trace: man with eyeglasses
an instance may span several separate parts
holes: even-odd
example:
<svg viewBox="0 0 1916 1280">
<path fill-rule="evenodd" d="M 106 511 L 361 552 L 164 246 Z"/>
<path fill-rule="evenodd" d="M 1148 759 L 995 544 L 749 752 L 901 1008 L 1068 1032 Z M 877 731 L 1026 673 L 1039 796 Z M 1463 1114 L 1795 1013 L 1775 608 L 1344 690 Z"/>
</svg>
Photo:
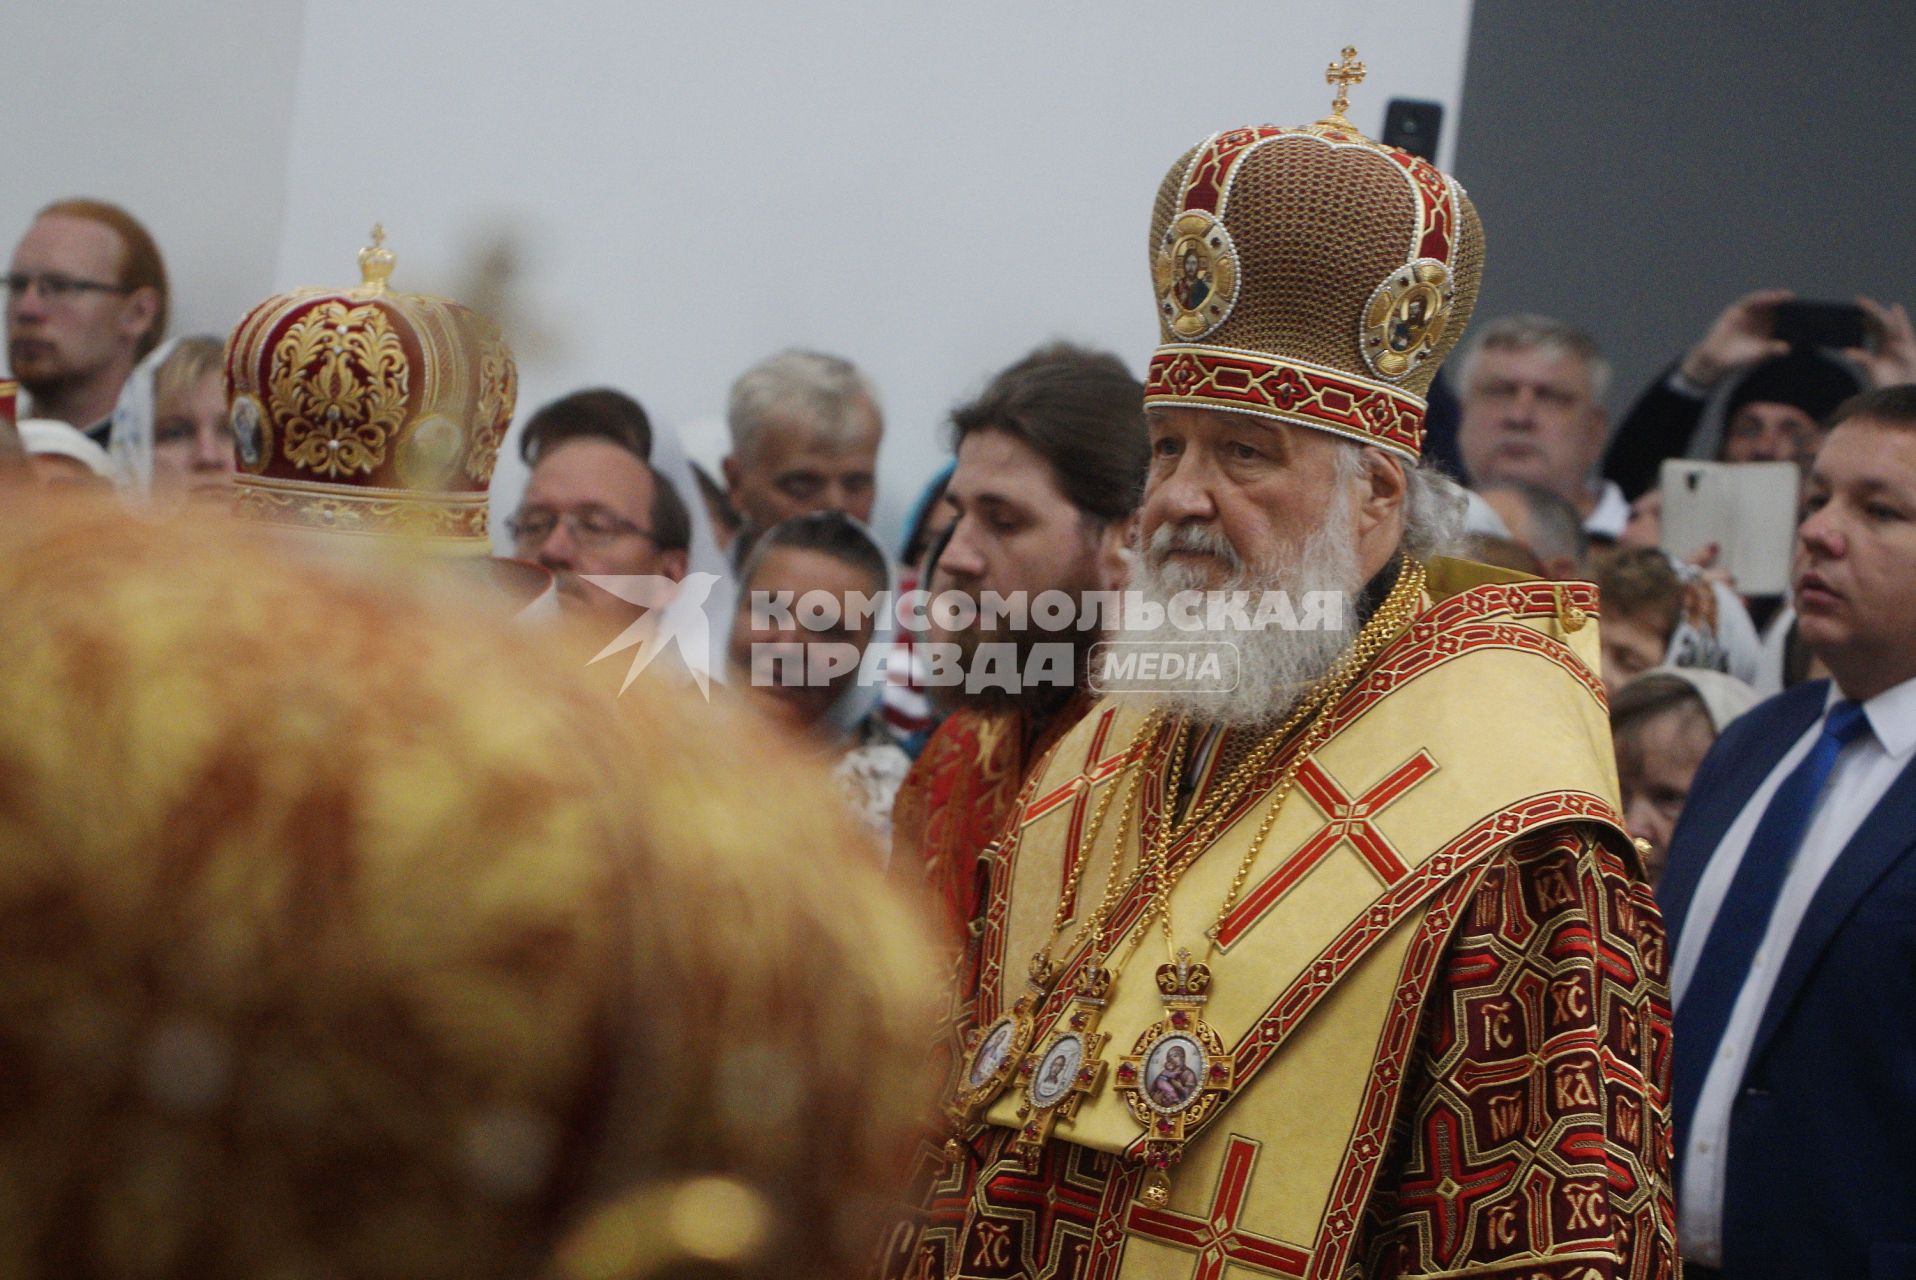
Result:
<svg viewBox="0 0 1916 1280">
<path fill-rule="evenodd" d="M 517 555 L 554 571 L 562 604 L 632 617 L 645 609 L 583 581 L 581 575 L 653 575 L 679 582 L 686 574 L 691 522 L 685 505 L 669 482 L 626 446 L 600 436 L 575 436 L 539 450 L 520 508 L 509 521 Z"/>
<path fill-rule="evenodd" d="M 15 249 L 5 279 L 8 365 L 31 402 L 31 416 L 71 423 L 105 447 L 113 408 L 132 369 L 163 338 L 168 311 L 168 287 L 163 263 L 152 237 L 136 219 L 116 206 L 89 199 L 67 199 L 49 205 L 39 213 Z"/>
</svg>

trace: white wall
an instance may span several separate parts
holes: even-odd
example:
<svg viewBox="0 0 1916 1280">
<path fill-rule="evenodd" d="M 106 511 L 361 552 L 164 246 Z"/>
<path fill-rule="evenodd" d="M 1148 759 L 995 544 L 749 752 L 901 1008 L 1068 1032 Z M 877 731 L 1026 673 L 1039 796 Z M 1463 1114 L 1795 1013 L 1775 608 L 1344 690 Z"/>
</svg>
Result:
<svg viewBox="0 0 1916 1280">
<path fill-rule="evenodd" d="M 1184 148 L 1228 124 L 1316 119 L 1330 104 L 1322 70 L 1344 43 L 1356 43 L 1372 77 L 1354 92 L 1353 122 L 1375 132 L 1388 96 L 1432 97 L 1448 104 L 1453 135 L 1469 17 L 1469 0 L 1234 0 L 1228 3 L 917 4 L 875 0 L 471 6 L 463 0 L 327 0 L 306 10 L 278 285 L 349 281 L 369 223 L 385 222 L 399 287 L 473 293 L 473 257 L 498 235 L 518 244 L 520 273 L 503 321 L 520 354 L 523 410 L 587 383 L 618 384 L 668 424 L 717 423 L 729 382 L 748 362 L 790 343 L 837 351 L 866 367 L 882 391 L 888 420 L 878 524 L 891 534 L 942 450 L 937 433 L 949 405 L 1038 341 L 1059 335 L 1113 347 L 1141 371 L 1155 337 L 1144 247 L 1150 204 L 1163 171 Z M 523 477 L 510 457 L 495 482 L 496 512 L 514 504 Z"/>
<path fill-rule="evenodd" d="M 146 225 L 159 243 L 174 285 L 172 333 L 227 330 L 273 287 L 286 185 L 284 179 L 304 0 L 189 0 L 161 5 L 89 0 L 23 1 L 4 5 L 0 34 L 6 66 L 0 77 L 0 252 L 8 253 L 39 208 L 61 197 L 92 196 L 123 205 Z"/>
<path fill-rule="evenodd" d="M 225 327 L 273 288 L 351 282 L 370 223 L 385 222 L 401 288 L 442 292 L 495 309 L 520 355 L 523 409 L 585 384 L 611 383 L 634 393 L 661 422 L 716 432 L 729 382 L 750 361 L 796 343 L 847 354 L 876 379 L 888 410 L 878 523 L 890 535 L 940 457 L 943 415 L 994 371 L 1042 340 L 1062 336 L 1115 348 L 1141 373 L 1154 338 L 1144 245 L 1150 204 L 1162 172 L 1183 149 L 1228 124 L 1310 121 L 1330 103 L 1322 69 L 1345 43 L 1357 44 L 1371 79 L 1354 91 L 1352 120 L 1375 133 L 1389 96 L 1444 101 L 1455 136 L 1470 0 L 1219 0 L 1174 7 L 1131 0 L 1092 3 L 713 0 L 698 4 L 610 0 L 474 5 L 462 0 L 198 0 L 161 6 L 65 0 L 8 6 L 0 235 L 17 235 L 41 203 L 81 192 L 124 202 L 155 230 L 176 280 L 178 331 Z M 495 484 L 497 506 L 515 504 L 524 475 L 508 455 Z M 478 262 L 502 243 L 517 257 L 510 279 Z"/>
</svg>

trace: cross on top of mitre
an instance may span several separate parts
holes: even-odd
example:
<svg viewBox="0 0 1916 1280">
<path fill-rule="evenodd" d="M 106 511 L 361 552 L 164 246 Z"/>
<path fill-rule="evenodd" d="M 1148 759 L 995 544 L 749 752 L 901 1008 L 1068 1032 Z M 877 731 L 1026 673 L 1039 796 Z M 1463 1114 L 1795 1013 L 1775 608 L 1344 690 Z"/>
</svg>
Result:
<svg viewBox="0 0 1916 1280">
<path fill-rule="evenodd" d="M 1342 117 L 1348 107 L 1348 89 L 1350 85 L 1363 82 L 1366 75 L 1366 66 L 1356 59 L 1357 51 L 1354 46 L 1345 46 L 1341 52 L 1343 61 L 1329 64 L 1326 74 L 1326 82 L 1337 86 L 1332 109 L 1333 116 Z"/>
</svg>

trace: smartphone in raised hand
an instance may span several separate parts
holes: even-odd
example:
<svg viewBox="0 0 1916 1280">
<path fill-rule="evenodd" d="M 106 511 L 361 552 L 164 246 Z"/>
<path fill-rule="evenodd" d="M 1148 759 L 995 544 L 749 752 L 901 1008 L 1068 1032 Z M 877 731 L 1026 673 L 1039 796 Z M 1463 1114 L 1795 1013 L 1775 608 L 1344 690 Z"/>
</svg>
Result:
<svg viewBox="0 0 1916 1280">
<path fill-rule="evenodd" d="M 1712 543 L 1719 549 L 1715 567 L 1728 573 L 1739 592 L 1747 596 L 1781 595 L 1788 590 L 1797 519 L 1800 470 L 1793 462 L 1732 463 L 1668 459 L 1661 469 L 1662 504 L 1660 546 L 1667 554 L 1685 560 Z"/>
<path fill-rule="evenodd" d="M 1777 303 L 1774 310 L 1774 336 L 1797 349 L 1827 349 L 1841 351 L 1865 346 L 1868 330 L 1867 318 L 1861 307 L 1852 303 L 1791 300 Z"/>
</svg>

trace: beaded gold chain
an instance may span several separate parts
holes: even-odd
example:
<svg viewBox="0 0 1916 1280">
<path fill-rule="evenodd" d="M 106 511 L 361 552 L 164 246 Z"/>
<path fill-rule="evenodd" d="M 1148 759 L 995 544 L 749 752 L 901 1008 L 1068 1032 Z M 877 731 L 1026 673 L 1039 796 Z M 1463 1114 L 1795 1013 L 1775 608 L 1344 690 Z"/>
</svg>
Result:
<svg viewBox="0 0 1916 1280">
<path fill-rule="evenodd" d="M 1087 938 L 1093 938 L 1102 954 L 1105 923 L 1124 885 L 1120 875 L 1126 838 L 1129 832 L 1131 806 L 1143 772 L 1142 761 L 1145 747 L 1155 734 L 1163 718 L 1161 710 L 1153 708 L 1127 748 L 1125 767 L 1130 775 L 1125 784 L 1116 844 L 1100 902 L 1066 950 L 1067 954 L 1080 948 Z M 1104 791 L 1082 838 L 1054 917 L 1049 936 L 1033 960 L 1031 971 L 1035 977 L 1041 969 L 1049 976 L 1054 972 L 1052 950 L 1068 919 L 1083 872 L 1089 862 L 1111 802 L 1120 789 L 1115 784 Z"/>
<path fill-rule="evenodd" d="M 1304 724 L 1303 736 L 1273 789 L 1269 805 L 1233 877 L 1210 930 L 1206 961 L 1218 948 L 1222 926 L 1232 910 L 1302 766 L 1328 735 L 1331 711 L 1369 663 L 1411 622 L 1420 606 L 1427 575 L 1421 563 L 1407 560 L 1387 598 L 1327 673 L 1232 776 L 1230 794 L 1192 814 L 1184 823 L 1163 822 L 1140 854 L 1141 874 L 1150 896 L 1130 945 L 1134 948 L 1158 923 L 1167 946 L 1167 962 L 1157 969 L 1157 984 L 1165 1006 L 1165 1017 L 1143 1030 L 1131 1052 L 1118 1059 L 1117 1089 L 1144 1128 L 1144 1156 L 1147 1172 L 1139 1193 L 1146 1204 L 1160 1207 L 1169 1201 L 1168 1171 L 1181 1155 L 1190 1127 L 1202 1123 L 1237 1086 L 1235 1055 L 1202 1015 L 1213 981 L 1209 965 L 1176 948 L 1169 903 L 1177 883 L 1216 834 L 1261 765 Z M 1170 1101 L 1154 1091 L 1153 1073 L 1166 1071 L 1158 1062 L 1171 1053 L 1187 1066 L 1185 1081 L 1169 1085 Z M 1169 864 L 1169 850 L 1194 830 L 1198 833 L 1193 852 L 1174 873 Z M 1182 763 L 1174 757 L 1170 770 L 1172 803 Z"/>
<path fill-rule="evenodd" d="M 944 1149 L 947 1160 L 961 1160 L 965 1151 L 964 1135 L 975 1122 L 979 1112 L 997 1096 L 1029 1048 L 1037 1008 L 1058 975 L 1051 953 L 1065 927 L 1086 865 L 1118 787 L 1114 780 L 1100 799 L 1066 881 L 1048 934 L 1031 959 L 1025 993 L 987 1026 L 976 1027 L 968 1034 L 959 1075 L 954 1078 L 944 1109 L 952 1128 Z M 1120 895 L 1124 826 L 1122 822 L 1102 902 L 1082 927 L 1078 938 L 1103 938 L 1103 921 Z M 1123 788 L 1127 813 L 1138 785 L 1142 751 L 1155 733 L 1162 714 L 1153 711 L 1128 749 L 1124 766 L 1133 774 Z M 1021 795 L 1013 830 L 1023 815 L 1025 797 Z"/>
</svg>

